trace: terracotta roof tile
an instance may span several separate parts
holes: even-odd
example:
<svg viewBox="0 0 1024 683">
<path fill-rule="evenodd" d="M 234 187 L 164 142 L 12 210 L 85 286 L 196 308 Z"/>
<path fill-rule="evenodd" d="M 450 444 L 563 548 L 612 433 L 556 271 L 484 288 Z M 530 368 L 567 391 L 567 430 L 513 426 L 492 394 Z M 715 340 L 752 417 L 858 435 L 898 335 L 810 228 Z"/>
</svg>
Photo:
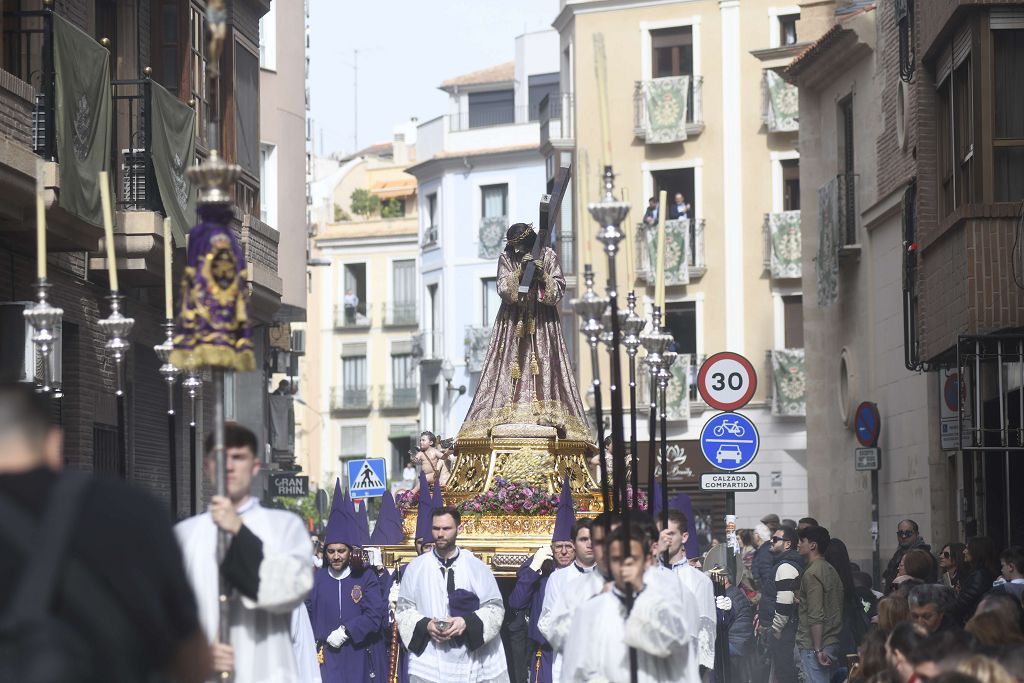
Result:
<svg viewBox="0 0 1024 683">
<path fill-rule="evenodd" d="M 490 83 L 507 82 L 514 80 L 514 74 L 515 66 L 513 60 L 504 63 L 455 77 L 442 82 L 441 89 L 448 89 L 458 86 L 477 85 Z"/>
</svg>

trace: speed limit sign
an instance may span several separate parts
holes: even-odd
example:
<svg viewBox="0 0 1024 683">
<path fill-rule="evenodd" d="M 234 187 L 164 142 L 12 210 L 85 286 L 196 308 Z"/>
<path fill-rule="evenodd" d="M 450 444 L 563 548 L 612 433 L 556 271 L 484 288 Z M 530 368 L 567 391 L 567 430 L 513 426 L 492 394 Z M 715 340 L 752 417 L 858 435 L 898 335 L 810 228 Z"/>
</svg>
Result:
<svg viewBox="0 0 1024 683">
<path fill-rule="evenodd" d="M 709 357 L 701 366 L 697 379 L 698 390 L 701 396 L 708 405 L 718 410 L 729 411 L 737 410 L 747 404 L 754 395 L 757 385 L 756 373 L 751 363 L 743 356 L 730 352 L 720 352 Z"/>
</svg>

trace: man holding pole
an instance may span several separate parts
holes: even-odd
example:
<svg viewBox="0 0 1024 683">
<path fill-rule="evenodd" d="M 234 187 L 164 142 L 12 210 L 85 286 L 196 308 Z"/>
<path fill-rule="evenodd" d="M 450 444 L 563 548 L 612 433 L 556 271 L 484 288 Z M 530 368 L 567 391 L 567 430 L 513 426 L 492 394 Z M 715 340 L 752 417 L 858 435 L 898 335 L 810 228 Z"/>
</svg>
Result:
<svg viewBox="0 0 1024 683">
<path fill-rule="evenodd" d="M 299 517 L 290 512 L 266 509 L 250 494 L 250 487 L 262 464 L 256 456 L 257 442 L 255 434 L 241 425 L 225 424 L 226 496 L 213 496 L 208 512 L 180 522 L 174 529 L 184 557 L 186 572 L 197 598 L 200 621 L 208 637 L 216 671 L 233 673 L 235 683 L 290 683 L 298 680 L 297 667 L 290 634 L 293 609 L 302 604 L 312 585 L 313 578 L 308 555 L 308 534 Z M 230 643 L 221 642 L 218 637 L 220 592 L 218 581 L 221 575 L 227 581 Z M 217 536 L 222 530 L 231 538 L 222 562 L 217 562 Z M 212 434 L 206 441 L 206 469 L 212 479 L 214 466 Z"/>
</svg>

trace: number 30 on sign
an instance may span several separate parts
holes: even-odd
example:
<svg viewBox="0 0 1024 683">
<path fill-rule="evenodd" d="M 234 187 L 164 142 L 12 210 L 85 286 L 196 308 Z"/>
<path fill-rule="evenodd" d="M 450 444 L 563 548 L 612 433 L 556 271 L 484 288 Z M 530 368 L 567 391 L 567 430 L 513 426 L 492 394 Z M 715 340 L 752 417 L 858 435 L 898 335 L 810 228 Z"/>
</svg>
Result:
<svg viewBox="0 0 1024 683">
<path fill-rule="evenodd" d="M 713 408 L 724 411 L 734 411 L 746 405 L 754 395 L 757 385 L 756 373 L 751 363 L 743 356 L 730 352 L 720 352 L 709 357 L 701 366 L 697 379 L 699 393 L 705 402 Z"/>
</svg>

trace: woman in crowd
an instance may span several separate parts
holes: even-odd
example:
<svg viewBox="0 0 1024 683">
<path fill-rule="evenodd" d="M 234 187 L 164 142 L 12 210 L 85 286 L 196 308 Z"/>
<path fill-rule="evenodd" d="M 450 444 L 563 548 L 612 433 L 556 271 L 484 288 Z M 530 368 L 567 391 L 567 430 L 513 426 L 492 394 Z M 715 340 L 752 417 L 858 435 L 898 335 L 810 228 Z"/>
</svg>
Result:
<svg viewBox="0 0 1024 683">
<path fill-rule="evenodd" d="M 907 658 L 911 651 L 928 635 L 923 627 L 908 622 L 898 625 L 889 636 L 886 642 L 886 657 L 893 680 L 897 683 L 908 683 L 916 678 L 913 666 Z"/>
<path fill-rule="evenodd" d="M 909 579 L 916 579 L 922 582 L 927 582 L 928 578 L 935 566 L 934 559 L 929 552 L 922 549 L 913 549 L 904 554 L 900 562 L 897 576 L 894 580 L 894 584 L 898 587 L 900 584 Z"/>
<path fill-rule="evenodd" d="M 866 614 L 855 587 L 850 559 L 847 548 L 842 540 L 833 537 L 829 543 L 824 554 L 825 560 L 831 564 L 838 574 L 843 586 L 843 624 L 840 639 L 840 654 L 842 658 L 840 665 L 844 662 L 846 655 L 854 654 L 867 631 L 868 625 Z"/>
<path fill-rule="evenodd" d="M 887 669 L 886 654 L 886 641 L 887 635 L 878 629 L 874 629 L 866 635 L 858 650 L 858 663 L 851 669 L 849 679 L 850 683 L 866 683 L 870 681 L 876 681 Z"/>
<path fill-rule="evenodd" d="M 968 540 L 964 556 L 967 572 L 961 583 L 961 587 L 951 612 L 962 623 L 966 623 L 973 615 L 982 598 L 991 588 L 994 580 L 999 574 L 1000 567 L 994 542 L 989 537 L 975 537 Z"/>
<path fill-rule="evenodd" d="M 1007 613 L 1002 610 L 979 611 L 966 623 L 965 630 L 973 635 L 980 644 L 993 647 L 1008 646 L 1019 646 L 1024 645 L 1024 639 L 1019 622 L 1007 617 Z"/>
<path fill-rule="evenodd" d="M 938 561 L 940 570 L 942 573 L 941 581 L 946 585 L 953 588 L 954 592 L 959 593 L 961 581 L 963 577 L 964 559 L 964 553 L 965 547 L 963 543 L 953 542 L 945 545 L 939 555 Z"/>
<path fill-rule="evenodd" d="M 877 608 L 878 610 L 878 625 L 880 630 L 886 634 L 890 634 L 899 624 L 910 622 L 910 612 L 908 600 L 905 596 L 897 593 L 893 593 L 879 601 Z"/>
</svg>

